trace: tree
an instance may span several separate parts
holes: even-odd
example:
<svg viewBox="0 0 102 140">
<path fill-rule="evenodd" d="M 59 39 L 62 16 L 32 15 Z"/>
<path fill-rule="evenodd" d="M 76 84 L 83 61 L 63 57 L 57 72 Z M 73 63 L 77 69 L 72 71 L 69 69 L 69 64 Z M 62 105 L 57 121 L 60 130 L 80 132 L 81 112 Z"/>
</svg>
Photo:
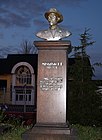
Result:
<svg viewBox="0 0 102 140">
<path fill-rule="evenodd" d="M 0 48 L 0 58 L 3 58 L 7 56 L 9 52 L 10 53 L 13 51 L 8 47 L 3 47 L 5 48 Z"/>
<path fill-rule="evenodd" d="M 100 124 L 99 115 L 100 117 L 100 111 L 99 107 L 102 105 L 100 96 L 96 93 L 97 88 L 96 84 L 92 81 L 92 77 L 94 73 L 93 68 L 90 63 L 89 57 L 86 52 L 86 47 L 94 44 L 96 42 L 94 41 L 89 41 L 90 39 L 89 29 L 85 29 L 84 33 L 80 35 L 80 42 L 81 42 L 80 46 L 74 47 L 73 48 L 75 53 L 74 56 L 74 64 L 70 67 L 69 74 L 72 79 L 73 80 L 69 81 L 69 114 L 69 121 L 73 123 L 79 123 L 85 125 L 89 125 Z"/>
<path fill-rule="evenodd" d="M 87 29 L 86 27 L 85 30 L 81 35 L 80 33 L 80 46 L 73 46 L 74 53 L 75 57 L 77 57 L 81 56 L 83 58 L 84 57 L 88 57 L 88 55 L 86 53 L 86 47 L 93 45 L 95 42 L 96 41 L 89 41 L 92 39 L 92 35 L 89 33 L 90 29 L 90 28 Z"/>
<path fill-rule="evenodd" d="M 21 48 L 18 52 L 18 53 L 23 54 L 36 54 L 37 52 L 37 48 L 33 45 L 32 44 L 32 43 L 26 40 L 25 40 L 21 43 L 20 47 L 21 45 Z"/>
</svg>

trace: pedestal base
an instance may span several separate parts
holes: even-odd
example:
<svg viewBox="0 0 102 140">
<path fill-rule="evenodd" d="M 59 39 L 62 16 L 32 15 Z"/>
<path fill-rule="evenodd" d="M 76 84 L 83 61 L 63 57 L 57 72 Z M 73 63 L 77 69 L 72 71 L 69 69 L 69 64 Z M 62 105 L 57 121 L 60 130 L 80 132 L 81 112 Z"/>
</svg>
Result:
<svg viewBox="0 0 102 140">
<path fill-rule="evenodd" d="M 23 140 L 77 140 L 76 132 L 73 131 L 73 129 L 71 129 L 68 127 L 66 126 L 68 125 L 55 125 L 57 126 L 51 125 L 35 125 L 33 128 L 26 132 L 22 134 L 22 136 Z"/>
</svg>

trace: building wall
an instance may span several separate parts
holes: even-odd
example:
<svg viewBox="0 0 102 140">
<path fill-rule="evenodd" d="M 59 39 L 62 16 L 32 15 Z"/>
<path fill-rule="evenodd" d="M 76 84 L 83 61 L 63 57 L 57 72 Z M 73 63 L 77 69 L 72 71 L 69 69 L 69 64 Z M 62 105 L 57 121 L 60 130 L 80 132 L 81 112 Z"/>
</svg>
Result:
<svg viewBox="0 0 102 140">
<path fill-rule="evenodd" d="M 0 75 L 0 80 L 6 80 L 7 82 L 7 86 L 5 87 L 0 86 L 0 103 L 9 104 L 13 103 L 11 101 L 11 96 L 10 91 L 11 93 L 10 89 L 11 85 L 11 75 L 9 74 L 3 74 L 5 75 Z"/>
</svg>

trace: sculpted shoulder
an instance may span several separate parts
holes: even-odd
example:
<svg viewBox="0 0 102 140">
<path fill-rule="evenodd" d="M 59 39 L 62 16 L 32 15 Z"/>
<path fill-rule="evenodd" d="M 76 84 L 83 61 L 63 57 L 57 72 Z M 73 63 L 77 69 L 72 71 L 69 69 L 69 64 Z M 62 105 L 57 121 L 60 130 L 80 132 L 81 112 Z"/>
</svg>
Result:
<svg viewBox="0 0 102 140">
<path fill-rule="evenodd" d="M 68 31 L 64 29 L 58 28 L 57 28 L 53 30 L 50 29 L 41 31 L 36 34 L 37 37 L 47 40 L 59 40 L 63 38 L 65 38 L 71 35 L 72 34 Z"/>
<path fill-rule="evenodd" d="M 47 39 L 48 33 L 48 31 L 47 30 L 43 30 L 39 32 L 35 35 L 40 38 Z"/>
<path fill-rule="evenodd" d="M 59 31 L 61 36 L 63 37 L 61 38 L 68 37 L 71 35 L 72 35 L 72 33 L 65 29 L 60 29 L 60 31 Z"/>
</svg>

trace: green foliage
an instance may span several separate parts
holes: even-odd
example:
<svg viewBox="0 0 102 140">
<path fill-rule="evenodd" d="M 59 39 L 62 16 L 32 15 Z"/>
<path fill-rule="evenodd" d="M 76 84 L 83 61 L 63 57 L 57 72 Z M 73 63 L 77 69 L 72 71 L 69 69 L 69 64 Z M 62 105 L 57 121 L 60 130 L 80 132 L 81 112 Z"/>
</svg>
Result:
<svg viewBox="0 0 102 140">
<path fill-rule="evenodd" d="M 71 90 L 69 93 L 69 119 L 70 123 L 76 123 L 74 124 L 78 123 L 84 125 L 102 125 L 101 112 L 99 108 L 101 106 L 101 102 L 100 97 L 96 94 L 95 90 L 96 88 L 94 84 L 91 81 L 87 82 L 83 82 L 83 83 L 80 81 L 76 81 L 78 82 L 68 83 L 70 84 L 69 86 Z"/>
<path fill-rule="evenodd" d="M 72 127 L 75 127 L 78 131 L 78 140 L 102 140 L 102 128 L 101 127 L 97 127 L 93 126 L 94 127 L 86 126 L 86 127 L 79 125 L 76 125 Z"/>
<path fill-rule="evenodd" d="M 7 123 L 13 125 L 15 127 L 17 127 L 21 125 L 23 120 L 22 116 L 16 116 L 11 114 L 8 116 L 6 116 L 6 118 L 4 122 L 5 123 Z"/>
<path fill-rule="evenodd" d="M 69 75 L 71 79 L 72 77 L 74 81 L 83 81 L 90 80 L 94 74 L 94 69 L 91 65 L 88 57 L 83 57 L 85 58 L 79 57 L 74 59 L 75 63 L 69 68 Z"/>
<path fill-rule="evenodd" d="M 23 120 L 22 116 L 16 116 L 12 114 L 8 116 L 4 114 L 6 113 L 5 112 L 4 108 L 0 110 L 0 131 L 1 129 L 0 134 L 0 140 L 22 140 L 21 138 L 21 134 L 26 130 L 31 128 L 33 125 L 33 123 L 31 123 L 31 120 L 27 120 L 27 122 Z M 27 124 L 24 124 L 25 123 Z"/>
<path fill-rule="evenodd" d="M 90 35 L 86 32 L 90 30 L 86 30 L 86 28 L 84 33 L 80 35 L 81 39 L 81 44 L 80 49 L 78 46 L 77 52 L 75 55 L 75 63 L 70 67 L 69 72 L 69 77 L 73 80 L 69 81 L 69 100 L 68 104 L 69 110 L 68 114 L 70 123 L 78 123 L 84 125 L 102 125 L 102 119 L 100 119 L 102 114 L 100 108 L 102 105 L 102 101 L 100 95 L 96 93 L 97 87 L 96 82 L 95 84 L 92 80 L 92 76 L 94 75 L 94 68 L 91 66 L 89 58 L 86 53 L 85 48 L 86 47 L 93 44 L 94 41 L 90 42 L 88 42 L 89 36 Z"/>
<path fill-rule="evenodd" d="M 90 29 L 90 28 L 85 28 L 85 31 L 81 34 L 80 35 L 80 46 L 73 46 L 74 53 L 75 57 L 82 56 L 83 57 L 87 57 L 88 55 L 86 53 L 86 47 L 91 46 L 96 42 L 94 41 L 89 41 L 92 39 L 92 35 L 89 33 Z"/>
<path fill-rule="evenodd" d="M 17 127 L 13 129 L 11 129 L 13 130 L 9 132 L 1 136 L 0 135 L 0 140 L 22 140 L 21 135 L 21 134 L 27 130 L 27 128 L 21 127 Z"/>
<path fill-rule="evenodd" d="M 4 113 L 1 109 L 0 112 L 0 124 L 4 119 Z"/>
<path fill-rule="evenodd" d="M 0 123 L 1 123 L 5 120 L 6 116 L 5 113 L 6 109 L 5 106 L 1 107 L 0 105 Z"/>
</svg>

